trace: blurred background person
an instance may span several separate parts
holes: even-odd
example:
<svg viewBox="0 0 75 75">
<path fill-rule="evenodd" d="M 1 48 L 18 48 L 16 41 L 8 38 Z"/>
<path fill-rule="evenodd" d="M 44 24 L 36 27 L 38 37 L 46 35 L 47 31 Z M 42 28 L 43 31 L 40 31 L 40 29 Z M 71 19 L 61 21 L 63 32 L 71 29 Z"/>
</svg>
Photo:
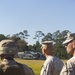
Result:
<svg viewBox="0 0 75 75">
<path fill-rule="evenodd" d="M 70 58 L 65 64 L 60 74 L 61 75 L 75 75 L 75 33 L 71 33 L 73 34 L 69 34 L 67 37 L 67 38 L 63 43 L 65 46 L 67 53 L 73 56 L 73 57 Z"/>
<path fill-rule="evenodd" d="M 14 56 L 17 55 L 18 50 L 16 45 L 14 41 L 13 40 L 5 39 L 7 40 L 2 40 L 0 43 L 0 55 L 1 59 L 0 66 L 0 75 L 3 75 L 4 72 L 4 75 L 34 75 L 34 74 L 31 68 L 30 68 L 26 65 L 19 63 L 14 60 Z"/>
</svg>

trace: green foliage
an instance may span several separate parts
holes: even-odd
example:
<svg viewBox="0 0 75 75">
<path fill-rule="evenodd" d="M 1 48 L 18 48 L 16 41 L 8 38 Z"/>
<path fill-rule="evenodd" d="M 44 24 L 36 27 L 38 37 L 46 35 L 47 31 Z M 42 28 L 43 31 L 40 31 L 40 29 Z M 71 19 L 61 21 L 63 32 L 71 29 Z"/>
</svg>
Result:
<svg viewBox="0 0 75 75">
<path fill-rule="evenodd" d="M 61 59 L 67 59 L 67 53 L 65 49 L 62 44 L 55 44 L 54 47 L 54 55 L 60 58 Z"/>
<path fill-rule="evenodd" d="M 25 64 L 31 68 L 32 68 L 33 72 L 34 70 L 35 75 L 40 75 L 41 68 L 43 63 L 44 63 L 45 60 L 24 60 L 16 58 L 15 60 L 18 62 L 23 63 L 21 64 Z M 35 65 L 35 63 L 36 63 L 36 64 Z"/>
<path fill-rule="evenodd" d="M 24 40 L 24 39 L 28 39 L 28 36 L 31 36 L 29 35 L 27 30 L 22 31 L 24 32 L 19 32 L 18 35 L 20 38 Z"/>
<path fill-rule="evenodd" d="M 42 31 L 36 31 L 34 39 L 38 38 L 37 42 L 38 41 L 39 43 L 40 38 L 45 35 Z"/>
<path fill-rule="evenodd" d="M 13 40 L 16 42 L 19 52 L 20 51 L 25 51 L 27 48 L 27 42 L 26 41 L 21 39 L 18 35 L 14 35 L 9 38 Z"/>
<path fill-rule="evenodd" d="M 8 38 L 6 37 L 2 34 L 0 34 L 0 41 L 6 39 Z"/>
<path fill-rule="evenodd" d="M 68 33 L 70 33 L 70 31 L 66 30 L 65 30 L 61 32 L 59 31 L 61 30 L 57 30 L 57 31 L 53 33 L 54 34 L 48 33 L 47 36 L 46 34 L 42 40 L 51 40 L 52 41 L 53 39 L 54 43 L 54 51 L 53 51 L 55 56 L 56 56 L 63 59 L 67 59 L 71 57 L 72 56 L 68 55 L 63 45 L 62 46 L 62 42 L 66 39 Z"/>
<path fill-rule="evenodd" d="M 37 40 L 36 44 L 33 45 L 33 50 L 40 51 L 41 47 L 41 45 Z"/>
<path fill-rule="evenodd" d="M 35 75 L 40 75 L 41 68 L 45 60 L 24 60 L 19 58 L 15 58 L 16 61 L 20 63 L 24 64 L 30 67 L 31 69 L 32 67 L 33 72 L 34 70 Z M 62 60 L 64 64 L 67 60 Z M 1 63 L 1 59 L 0 61 Z"/>
<path fill-rule="evenodd" d="M 45 35 L 45 37 L 41 40 L 43 41 L 48 40 L 52 40 L 52 34 L 51 33 L 47 33 L 47 35 Z"/>
<path fill-rule="evenodd" d="M 24 51 L 27 50 L 27 43 L 23 40 L 18 40 L 17 43 L 17 45 L 20 51 Z"/>
<path fill-rule="evenodd" d="M 16 61 L 26 65 L 30 67 L 31 67 L 35 74 L 36 75 L 40 75 L 41 68 L 45 60 L 25 60 L 17 58 L 15 58 Z M 62 60 L 64 64 L 67 60 Z"/>
<path fill-rule="evenodd" d="M 70 33 L 70 31 L 69 30 L 65 30 L 61 32 L 60 31 L 60 30 L 55 31 L 57 32 L 52 33 L 48 32 L 46 35 L 41 31 L 36 31 L 35 38 L 39 38 L 38 39 L 35 44 L 27 46 L 29 45 L 26 44 L 28 44 L 25 39 L 29 36 L 31 35 L 28 35 L 28 31 L 26 30 L 22 31 L 24 32 L 20 32 L 11 36 L 9 35 L 5 36 L 2 34 L 0 34 L 0 41 L 4 39 L 8 39 L 6 38 L 13 39 L 15 41 L 18 47 L 19 51 L 32 50 L 37 51 L 41 51 L 41 45 L 39 41 L 39 40 L 43 35 L 43 37 L 42 41 L 46 40 L 50 40 L 54 41 L 54 55 L 60 58 L 67 59 L 71 57 L 72 56 L 67 54 L 65 49 L 63 45 L 62 46 L 62 42 L 66 39 L 68 33 Z M 33 38 L 33 40 L 34 40 L 34 39 Z"/>
</svg>

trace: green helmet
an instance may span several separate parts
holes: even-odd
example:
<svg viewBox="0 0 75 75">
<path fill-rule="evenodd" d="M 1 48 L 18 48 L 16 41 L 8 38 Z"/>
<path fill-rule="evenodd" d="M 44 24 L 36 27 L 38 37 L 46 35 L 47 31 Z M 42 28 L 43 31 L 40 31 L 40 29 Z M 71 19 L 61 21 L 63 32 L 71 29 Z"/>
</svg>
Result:
<svg viewBox="0 0 75 75">
<path fill-rule="evenodd" d="M 0 43 L 0 55 L 3 54 L 11 54 L 16 55 L 18 51 L 17 52 L 17 48 L 15 42 L 13 40 L 9 40 L 5 39 L 7 40 L 2 40 Z"/>
</svg>

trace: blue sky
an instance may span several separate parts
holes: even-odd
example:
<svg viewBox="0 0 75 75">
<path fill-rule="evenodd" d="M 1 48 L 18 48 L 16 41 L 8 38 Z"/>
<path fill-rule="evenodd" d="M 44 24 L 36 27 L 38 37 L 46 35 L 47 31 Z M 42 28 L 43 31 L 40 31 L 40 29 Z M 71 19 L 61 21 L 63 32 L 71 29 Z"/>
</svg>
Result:
<svg viewBox="0 0 75 75">
<path fill-rule="evenodd" d="M 37 40 L 33 40 L 33 38 L 35 34 L 35 32 L 40 30 L 44 33 L 47 34 L 48 32 L 52 33 L 58 30 L 62 31 L 64 30 L 68 30 L 72 32 L 75 32 L 75 0 L 0 0 L 0 34 L 8 35 L 8 34 L 12 35 L 22 31 L 25 30 L 27 30 L 30 35 L 29 39 L 25 40 L 30 44 L 34 44 L 36 41 Z"/>
</svg>

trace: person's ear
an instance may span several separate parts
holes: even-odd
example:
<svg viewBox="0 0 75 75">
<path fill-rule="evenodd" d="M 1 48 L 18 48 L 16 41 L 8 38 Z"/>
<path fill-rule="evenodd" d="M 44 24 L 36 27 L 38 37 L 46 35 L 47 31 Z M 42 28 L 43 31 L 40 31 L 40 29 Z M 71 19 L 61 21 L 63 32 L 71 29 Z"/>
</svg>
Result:
<svg viewBox="0 0 75 75">
<path fill-rule="evenodd" d="M 46 53 L 46 49 L 44 49 L 44 53 Z"/>
<path fill-rule="evenodd" d="M 73 46 L 75 49 L 75 39 L 73 42 Z"/>
</svg>

